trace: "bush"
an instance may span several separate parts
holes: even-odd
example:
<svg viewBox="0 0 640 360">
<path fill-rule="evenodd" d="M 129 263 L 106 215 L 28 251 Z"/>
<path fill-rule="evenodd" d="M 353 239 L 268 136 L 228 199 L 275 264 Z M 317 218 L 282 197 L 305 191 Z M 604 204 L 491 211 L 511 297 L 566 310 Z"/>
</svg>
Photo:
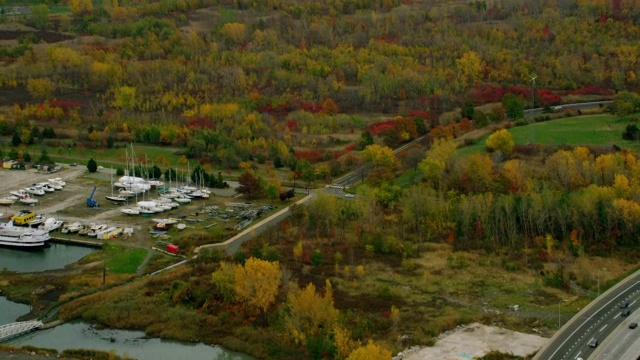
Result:
<svg viewBox="0 0 640 360">
<path fill-rule="evenodd" d="M 314 266 L 319 266 L 323 264 L 324 260 L 324 256 L 321 251 L 322 250 L 316 249 L 311 253 L 310 258 L 311 264 Z"/>
</svg>

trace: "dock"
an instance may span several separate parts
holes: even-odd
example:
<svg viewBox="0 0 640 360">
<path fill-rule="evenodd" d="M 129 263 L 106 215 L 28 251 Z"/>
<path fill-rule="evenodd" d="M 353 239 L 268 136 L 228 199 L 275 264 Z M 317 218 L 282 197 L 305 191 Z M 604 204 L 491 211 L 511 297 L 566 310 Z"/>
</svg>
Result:
<svg viewBox="0 0 640 360">
<path fill-rule="evenodd" d="M 84 239 L 80 239 L 62 236 L 58 234 L 54 234 L 56 235 L 50 236 L 50 241 L 58 243 L 77 245 L 98 248 L 102 248 L 104 245 L 103 241 L 97 239 L 95 240 Z"/>
</svg>

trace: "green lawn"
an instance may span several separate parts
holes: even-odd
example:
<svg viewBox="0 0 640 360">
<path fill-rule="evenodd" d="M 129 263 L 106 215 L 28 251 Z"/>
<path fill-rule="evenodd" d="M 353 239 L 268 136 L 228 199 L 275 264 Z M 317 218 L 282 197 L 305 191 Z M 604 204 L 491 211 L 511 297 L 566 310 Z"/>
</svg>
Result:
<svg viewBox="0 0 640 360">
<path fill-rule="evenodd" d="M 104 251 L 108 258 L 107 263 L 108 272 L 115 274 L 135 274 L 138 267 L 142 262 L 146 256 L 147 250 L 139 248 L 135 248 L 125 247 L 120 245 L 106 244 L 104 248 Z"/>
<path fill-rule="evenodd" d="M 616 145 L 622 148 L 640 149 L 640 143 L 622 139 L 621 135 L 628 123 L 627 119 L 608 114 L 601 114 L 566 118 L 537 123 L 530 125 L 509 128 L 516 144 L 526 144 L 531 143 L 565 145 L 585 145 L 607 146 Z M 464 147 L 458 150 L 456 156 L 465 156 L 485 149 L 485 143 L 488 136 L 485 136 L 472 145 Z"/>
</svg>

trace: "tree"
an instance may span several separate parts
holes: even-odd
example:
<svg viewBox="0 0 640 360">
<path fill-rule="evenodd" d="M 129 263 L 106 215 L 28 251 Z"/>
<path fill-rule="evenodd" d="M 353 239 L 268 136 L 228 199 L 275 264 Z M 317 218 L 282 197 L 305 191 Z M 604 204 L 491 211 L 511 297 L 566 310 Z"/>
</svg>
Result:
<svg viewBox="0 0 640 360">
<path fill-rule="evenodd" d="M 508 93 L 503 96 L 502 100 L 502 104 L 505 112 L 508 119 L 513 120 L 525 117 L 524 116 L 524 104 L 521 98 L 511 93 Z"/>
<path fill-rule="evenodd" d="M 314 284 L 310 283 L 302 290 L 297 289 L 291 292 L 288 296 L 289 311 L 286 321 L 285 326 L 290 334 L 298 344 L 303 344 L 305 339 L 322 335 L 327 336 L 328 332 L 332 331 L 338 319 L 339 312 L 334 306 L 332 286 L 330 281 L 326 279 L 324 297 L 317 293 Z"/>
<path fill-rule="evenodd" d="M 19 146 L 22 142 L 21 138 L 17 131 L 16 130 L 13 134 L 11 142 L 14 147 L 15 147 Z"/>
<path fill-rule="evenodd" d="M 261 194 L 262 190 L 259 179 L 253 174 L 249 172 L 245 172 L 238 178 L 239 185 L 235 192 L 247 195 L 250 198 L 256 198 Z"/>
<path fill-rule="evenodd" d="M 52 162 L 52 161 L 48 154 L 48 152 L 47 150 L 43 148 L 41 151 L 38 161 L 38 163 L 43 164 L 53 163 Z"/>
<path fill-rule="evenodd" d="M 23 155 L 23 161 L 28 163 L 31 162 L 31 155 L 27 152 L 26 151 Z"/>
<path fill-rule="evenodd" d="M 495 132 L 486 140 L 486 144 L 487 148 L 491 151 L 500 151 L 503 155 L 508 157 L 512 153 L 515 146 L 512 135 L 507 129 L 502 129 Z"/>
<path fill-rule="evenodd" d="M 392 149 L 388 147 L 375 144 L 367 146 L 361 153 L 361 156 L 364 161 L 372 164 L 374 168 L 379 167 L 395 168 L 398 164 L 398 161 L 394 154 Z"/>
<path fill-rule="evenodd" d="M 49 23 L 49 10 L 47 4 L 39 4 L 30 6 L 30 21 L 32 25 L 36 28 L 40 30 L 44 30 L 48 27 Z"/>
<path fill-rule="evenodd" d="M 234 265 L 226 262 L 220 262 L 220 266 L 212 275 L 212 280 L 216 288 L 216 292 L 222 299 L 224 303 L 231 303 L 236 300 L 235 285 L 234 277 L 235 271 Z"/>
<path fill-rule="evenodd" d="M 392 356 L 391 352 L 381 346 L 377 345 L 370 341 L 366 346 L 361 346 L 351 353 L 347 359 L 348 360 L 389 360 Z"/>
<path fill-rule="evenodd" d="M 440 139 L 435 139 L 427 153 L 425 159 L 420 162 L 419 167 L 427 181 L 432 183 L 437 188 L 440 184 L 440 182 L 445 171 L 450 168 L 451 159 L 457 148 L 457 142 L 452 138 L 438 138 Z"/>
<path fill-rule="evenodd" d="M 362 149 L 366 148 L 368 146 L 373 144 L 374 142 L 374 140 L 372 136 L 369 132 L 366 131 L 362 133 L 361 136 L 359 144 L 359 148 Z"/>
<path fill-rule="evenodd" d="M 474 119 L 474 115 L 475 109 L 473 103 L 470 101 L 465 101 L 461 109 L 461 114 L 462 118 L 466 118 L 471 120 Z"/>
<path fill-rule="evenodd" d="M 68 5 L 70 9 L 74 15 L 80 15 L 87 14 L 92 12 L 93 8 L 92 0 L 69 0 Z"/>
<path fill-rule="evenodd" d="M 234 288 L 237 298 L 252 310 L 256 310 L 264 317 L 270 306 L 274 304 L 278 293 L 281 277 L 281 271 L 279 261 L 271 262 L 251 257 L 246 261 L 244 265 L 236 265 L 234 273 Z"/>
<path fill-rule="evenodd" d="M 88 161 L 87 166 L 87 170 L 91 173 L 95 173 L 97 170 L 97 162 L 92 158 Z"/>
</svg>

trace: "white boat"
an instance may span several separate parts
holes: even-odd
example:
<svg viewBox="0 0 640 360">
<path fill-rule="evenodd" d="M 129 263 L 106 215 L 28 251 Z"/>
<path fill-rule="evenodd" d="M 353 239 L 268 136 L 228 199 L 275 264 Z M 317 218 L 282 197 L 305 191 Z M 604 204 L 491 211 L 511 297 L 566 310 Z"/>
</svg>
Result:
<svg viewBox="0 0 640 360">
<path fill-rule="evenodd" d="M 35 216 L 33 220 L 28 223 L 29 226 L 35 228 L 39 227 L 40 225 L 44 223 L 47 219 L 44 215 L 40 214 L 39 214 Z"/>
<path fill-rule="evenodd" d="M 74 223 L 63 226 L 62 231 L 64 233 L 76 233 L 83 229 L 83 225 L 82 224 L 78 222 L 74 222 Z"/>
<path fill-rule="evenodd" d="M 47 183 L 40 183 L 36 184 L 33 184 L 32 187 L 38 189 L 43 190 L 45 193 L 49 192 L 53 192 L 56 190 Z"/>
<path fill-rule="evenodd" d="M 182 230 L 186 228 L 186 224 L 182 223 L 180 223 L 176 225 L 176 228 L 180 230 Z"/>
<path fill-rule="evenodd" d="M 20 198 L 19 201 L 20 202 L 27 205 L 32 205 L 38 203 L 38 200 L 27 195 Z"/>
<path fill-rule="evenodd" d="M 31 248 L 45 246 L 47 242 L 50 239 L 48 231 L 47 231 L 25 227 L 15 227 L 11 221 L 8 223 L 0 223 L 0 245 L 7 246 L 25 248 Z"/>
<path fill-rule="evenodd" d="M 122 195 L 108 195 L 104 197 L 110 201 L 118 203 L 123 203 L 127 201 L 128 199 L 129 198 Z"/>
<path fill-rule="evenodd" d="M 27 193 L 35 195 L 41 196 L 45 194 L 45 192 L 44 190 L 31 186 L 33 187 L 28 187 L 24 189 Z"/>
<path fill-rule="evenodd" d="M 191 199 L 184 196 L 181 196 L 173 198 L 173 202 L 174 201 L 180 204 L 186 204 L 191 202 Z"/>
<path fill-rule="evenodd" d="M 56 184 L 62 187 L 64 187 L 66 184 L 66 182 L 60 178 L 58 177 L 59 178 L 49 179 L 48 180 L 49 182 L 53 184 Z"/>
<path fill-rule="evenodd" d="M 23 197 L 24 196 L 29 196 L 30 194 L 23 189 L 19 189 L 19 190 L 10 191 L 10 194 L 19 198 Z"/>
<path fill-rule="evenodd" d="M 140 214 L 152 214 L 156 212 L 156 211 L 153 210 L 145 207 L 138 207 L 138 210 Z"/>
<path fill-rule="evenodd" d="M 45 182 L 41 183 L 43 186 L 47 186 L 50 187 L 55 190 L 62 190 L 63 187 L 58 183 L 56 182 Z"/>
<path fill-rule="evenodd" d="M 4 197 L 6 198 L 0 198 L 0 205 L 6 206 L 11 205 L 15 202 L 15 200 L 8 197 Z"/>
<path fill-rule="evenodd" d="M 179 219 L 173 218 L 160 219 L 158 218 L 153 218 L 152 221 L 158 223 L 163 223 L 167 225 L 175 224 L 179 222 Z"/>
<path fill-rule="evenodd" d="M 125 208 L 121 209 L 121 212 L 128 215 L 139 215 L 140 213 L 139 209 L 135 208 Z"/>
<path fill-rule="evenodd" d="M 37 228 L 40 230 L 48 231 L 49 232 L 54 231 L 60 229 L 64 221 L 60 220 L 56 220 L 55 218 L 49 218 Z"/>
</svg>

